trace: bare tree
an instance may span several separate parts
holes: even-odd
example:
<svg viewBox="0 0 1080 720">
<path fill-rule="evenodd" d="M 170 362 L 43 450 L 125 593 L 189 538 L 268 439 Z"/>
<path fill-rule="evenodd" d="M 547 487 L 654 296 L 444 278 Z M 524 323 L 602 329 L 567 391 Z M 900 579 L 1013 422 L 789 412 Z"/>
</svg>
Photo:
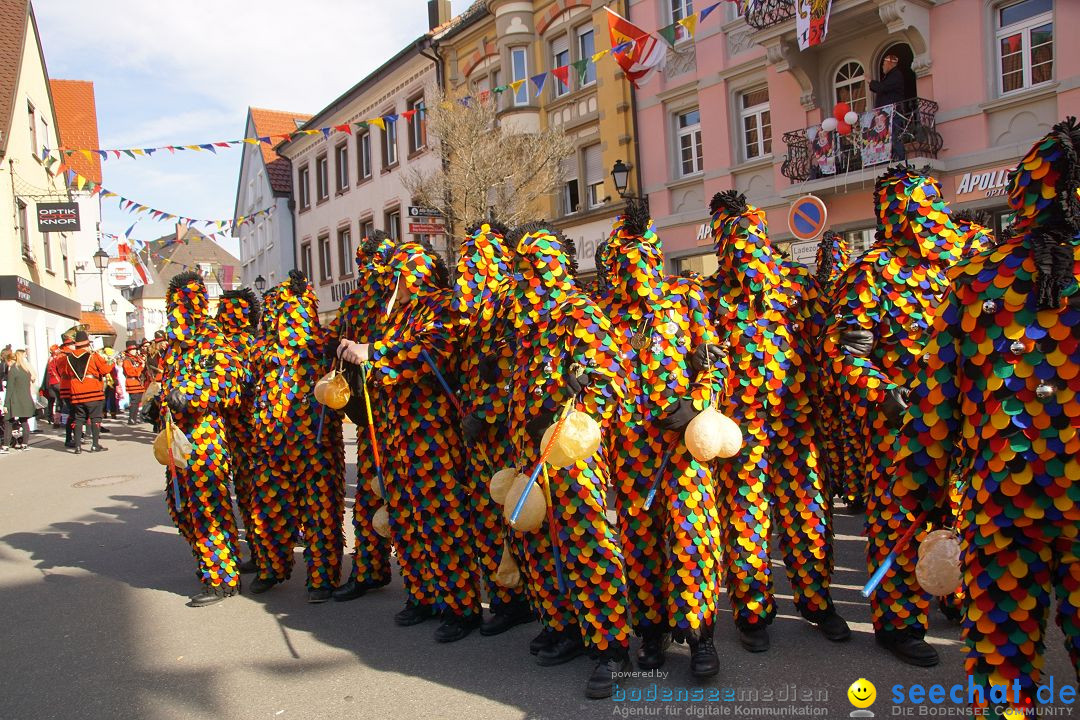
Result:
<svg viewBox="0 0 1080 720">
<path fill-rule="evenodd" d="M 450 97 L 437 88 L 428 90 L 429 103 L 426 113 L 428 138 L 434 152 L 442 161 L 440 167 L 426 173 L 412 167 L 402 180 L 416 203 L 440 210 L 447 222 L 447 263 L 455 268 L 458 247 L 457 236 L 469 225 L 492 216 L 504 224 L 511 225 L 538 218 L 543 211 L 543 202 L 562 182 L 562 161 L 573 152 L 573 143 L 560 127 L 550 127 L 538 132 L 525 132 L 499 121 L 497 110 L 498 96 L 492 94 L 482 100 L 474 97 L 464 101 Z"/>
</svg>

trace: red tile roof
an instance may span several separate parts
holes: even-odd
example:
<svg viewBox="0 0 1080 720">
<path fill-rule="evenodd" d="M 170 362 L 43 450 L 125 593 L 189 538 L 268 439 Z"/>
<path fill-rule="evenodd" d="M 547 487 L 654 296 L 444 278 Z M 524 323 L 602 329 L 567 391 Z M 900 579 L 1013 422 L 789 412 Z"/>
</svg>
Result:
<svg viewBox="0 0 1080 720">
<path fill-rule="evenodd" d="M 311 118 L 311 115 L 251 107 L 249 108 L 256 135 L 262 137 L 293 132 L 302 124 Z M 259 143 L 267 173 L 268 179 L 274 192 L 283 193 L 291 193 L 291 166 L 288 160 L 279 156 L 273 149 L 279 139 L 274 139 L 271 144 Z"/>
<path fill-rule="evenodd" d="M 27 0 L 4 0 L 0 5 L 0 156 L 5 153 L 14 111 L 15 95 L 20 70 L 27 25 Z"/>
<path fill-rule="evenodd" d="M 96 107 L 93 82 L 80 80 L 54 80 L 50 81 L 61 146 L 68 148 L 92 149 L 100 147 L 97 122 Z M 102 167 L 101 158 L 95 153 L 90 153 L 89 159 L 81 153 L 73 153 L 64 161 L 76 172 L 98 184 L 102 184 Z"/>
<path fill-rule="evenodd" d="M 80 323 L 86 326 L 88 335 L 104 335 L 115 336 L 117 332 L 106 318 L 103 312 L 95 311 L 81 311 Z"/>
</svg>

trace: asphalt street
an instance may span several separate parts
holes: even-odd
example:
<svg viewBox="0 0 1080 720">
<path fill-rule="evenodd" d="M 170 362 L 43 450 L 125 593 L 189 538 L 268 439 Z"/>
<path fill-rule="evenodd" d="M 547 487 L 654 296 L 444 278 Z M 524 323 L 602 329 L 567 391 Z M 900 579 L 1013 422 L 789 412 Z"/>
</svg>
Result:
<svg viewBox="0 0 1080 720">
<path fill-rule="evenodd" d="M 717 644 L 724 668 L 719 678 L 703 686 L 690 679 L 686 647 L 672 647 L 663 678 L 627 678 L 625 701 L 586 701 L 581 690 L 592 665 L 585 657 L 557 668 L 539 668 L 525 647 L 539 627 L 528 624 L 494 639 L 474 635 L 447 647 L 431 640 L 436 623 L 398 629 L 390 619 L 405 601 L 400 582 L 351 603 L 306 604 L 300 553 L 292 581 L 261 596 L 243 595 L 207 609 L 187 608 L 187 598 L 198 591 L 191 552 L 172 526 L 164 505 L 164 470 L 152 459 L 150 430 L 109 423 L 114 432 L 103 437 L 110 452 L 77 456 L 63 450 L 62 439 L 52 430 L 34 437 L 31 450 L 0 457 L 0 711 L 3 720 L 134 718 L 152 719 L 447 718 L 553 718 L 778 716 L 770 708 L 794 717 L 846 717 L 853 711 L 846 689 L 861 676 L 877 687 L 876 717 L 899 716 L 889 699 L 893 685 L 965 683 L 959 628 L 934 611 L 930 638 L 943 657 L 941 666 L 924 670 L 899 664 L 873 643 L 868 606 L 858 592 L 865 579 L 861 517 L 837 513 L 834 599 L 855 632 L 846 644 L 830 644 L 795 612 L 782 566 L 775 565 L 781 612 L 772 629 L 773 648 L 755 656 L 741 649 L 727 611 L 718 623 Z M 1075 682 L 1058 628 L 1050 627 L 1045 673 L 1067 683 Z M 700 702 L 647 700 L 668 690 L 703 693 Z"/>
</svg>

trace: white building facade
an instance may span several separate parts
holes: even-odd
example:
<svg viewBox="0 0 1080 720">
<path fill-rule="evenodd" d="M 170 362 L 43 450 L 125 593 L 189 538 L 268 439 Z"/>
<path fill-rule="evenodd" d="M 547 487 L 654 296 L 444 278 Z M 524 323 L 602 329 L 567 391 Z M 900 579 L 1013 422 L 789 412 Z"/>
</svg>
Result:
<svg viewBox="0 0 1080 720">
<path fill-rule="evenodd" d="M 427 149 L 425 96 L 437 81 L 435 59 L 423 53 L 422 38 L 408 46 L 312 118 L 302 129 L 349 126 L 350 132 L 317 133 L 297 137 L 276 147 L 278 153 L 292 162 L 292 182 L 295 205 L 295 266 L 306 273 L 318 295 L 321 318 L 333 318 L 340 303 L 356 286 L 355 250 L 362 239 L 378 228 L 398 239 L 409 234 L 408 207 L 414 203 L 402 180 L 413 167 L 427 173 L 438 167 L 439 159 Z M 397 115 L 397 122 L 384 121 L 385 130 L 376 123 L 363 126 L 363 121 Z M 426 238 L 438 246 L 443 238 L 414 235 L 416 239 Z"/>
</svg>

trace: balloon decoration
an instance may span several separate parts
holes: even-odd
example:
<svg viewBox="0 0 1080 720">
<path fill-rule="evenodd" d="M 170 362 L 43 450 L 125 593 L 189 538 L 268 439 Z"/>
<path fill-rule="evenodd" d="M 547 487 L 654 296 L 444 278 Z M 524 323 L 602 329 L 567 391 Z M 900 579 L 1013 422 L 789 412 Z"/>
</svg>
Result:
<svg viewBox="0 0 1080 720">
<path fill-rule="evenodd" d="M 824 119 L 821 124 L 822 130 L 826 132 L 831 132 L 836 130 L 839 124 L 836 118 L 832 117 Z"/>
<path fill-rule="evenodd" d="M 834 106 L 833 113 L 833 117 L 839 122 L 845 120 L 847 114 L 852 111 L 849 104 L 845 102 L 839 102 Z"/>
<path fill-rule="evenodd" d="M 837 124 L 837 130 L 840 134 L 845 136 L 850 134 L 852 131 L 852 126 L 848 123 L 844 121 L 839 121 Z"/>
<path fill-rule="evenodd" d="M 859 114 L 853 110 L 846 113 L 843 118 L 844 122 L 849 125 L 853 126 L 857 124 L 859 120 Z"/>
</svg>

